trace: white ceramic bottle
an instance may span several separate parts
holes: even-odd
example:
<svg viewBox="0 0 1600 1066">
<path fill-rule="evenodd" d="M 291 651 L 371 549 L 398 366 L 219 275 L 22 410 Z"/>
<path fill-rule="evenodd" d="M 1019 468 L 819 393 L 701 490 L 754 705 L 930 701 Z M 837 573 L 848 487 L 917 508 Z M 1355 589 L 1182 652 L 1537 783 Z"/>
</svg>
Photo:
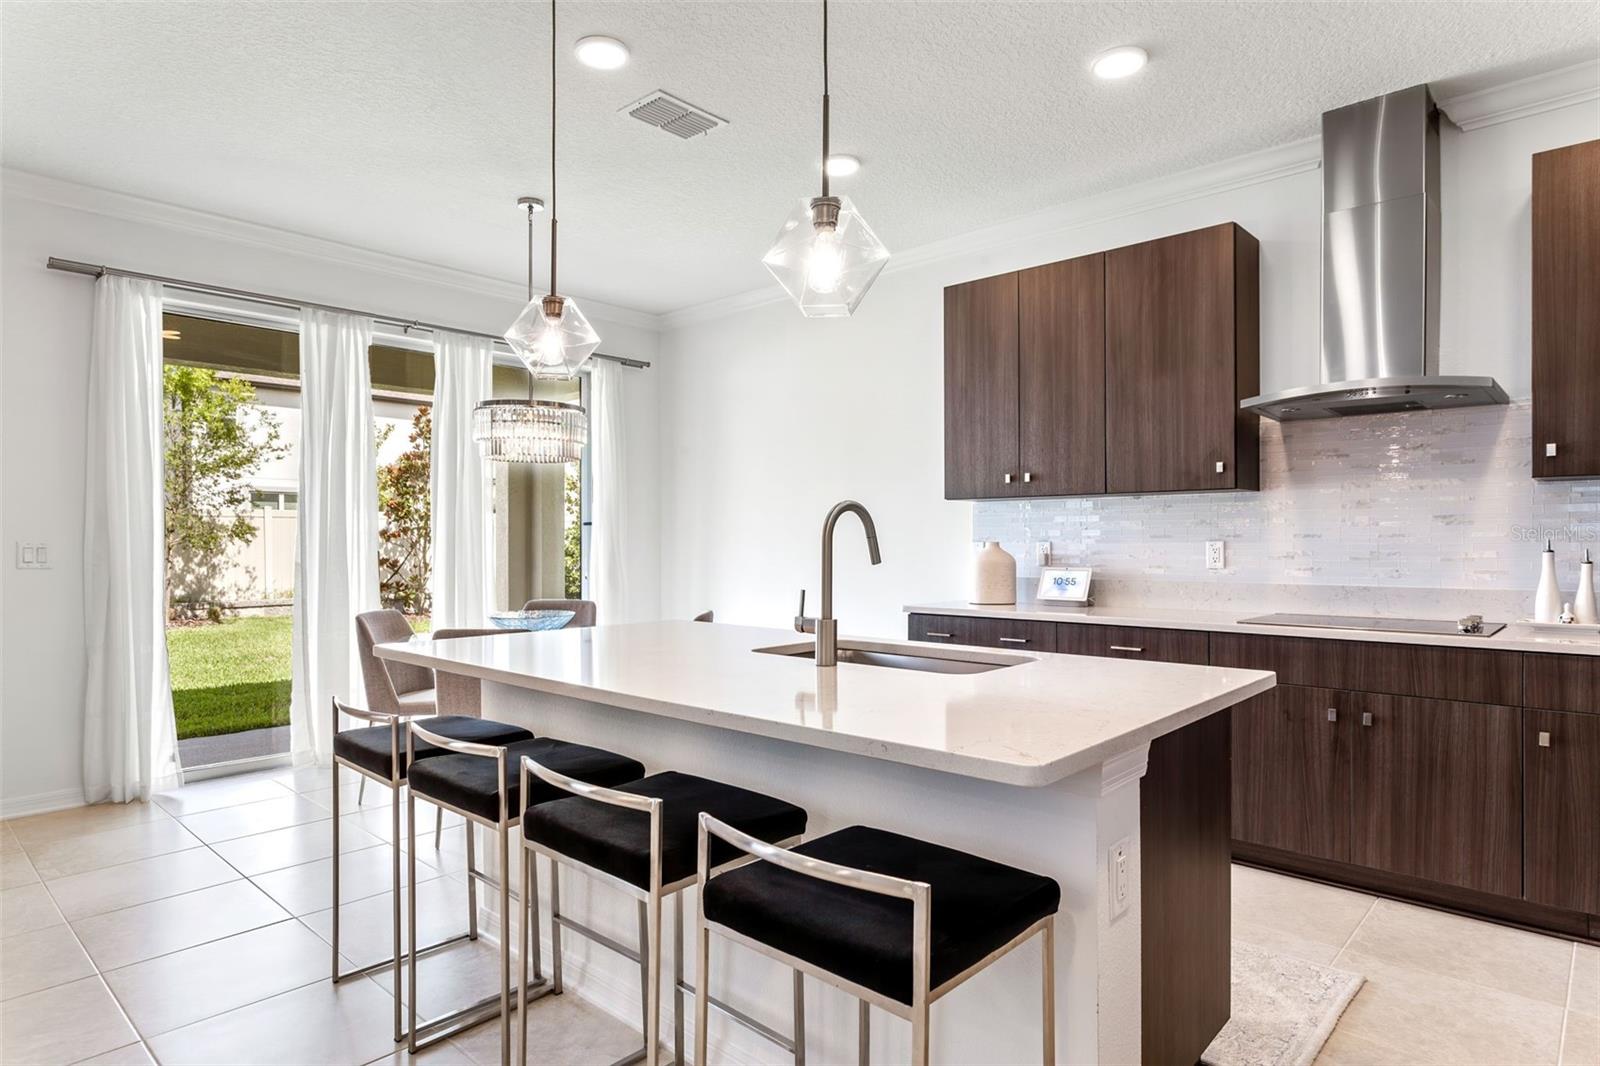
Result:
<svg viewBox="0 0 1600 1066">
<path fill-rule="evenodd" d="M 1559 621 L 1562 609 L 1562 601 L 1556 575 L 1555 556 L 1551 543 L 1547 541 L 1546 549 L 1542 552 L 1541 575 L 1535 596 L 1534 609 L 1534 622 L 1555 623 Z"/>
<path fill-rule="evenodd" d="M 1016 560 L 995 541 L 988 541 L 976 555 L 972 603 L 998 605 L 1016 603 Z"/>
<path fill-rule="evenodd" d="M 1584 558 L 1580 564 L 1578 585 L 1573 604 L 1575 621 L 1580 624 L 1600 624 L 1600 607 L 1597 607 L 1596 592 L 1594 582 L 1594 564 L 1591 558 L 1589 549 L 1585 549 Z"/>
</svg>

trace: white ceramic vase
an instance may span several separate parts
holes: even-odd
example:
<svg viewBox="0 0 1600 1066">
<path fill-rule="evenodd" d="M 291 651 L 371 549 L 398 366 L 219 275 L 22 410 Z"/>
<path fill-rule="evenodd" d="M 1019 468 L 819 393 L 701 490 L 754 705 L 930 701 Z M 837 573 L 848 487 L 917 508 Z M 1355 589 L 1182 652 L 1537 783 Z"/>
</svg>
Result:
<svg viewBox="0 0 1600 1066">
<path fill-rule="evenodd" d="M 1534 609 L 1534 621 L 1544 623 L 1554 623 L 1559 621 L 1562 609 L 1562 601 L 1556 573 L 1555 556 L 1551 545 L 1547 542 L 1547 548 L 1542 552 L 1541 575 L 1535 596 Z"/>
<path fill-rule="evenodd" d="M 1016 600 L 1016 560 L 995 541 L 988 541 L 976 555 L 972 603 L 988 605 L 1014 604 Z"/>
<path fill-rule="evenodd" d="M 1597 605 L 1594 577 L 1594 564 L 1590 557 L 1590 553 L 1586 549 L 1584 559 L 1580 564 L 1578 586 L 1573 603 L 1575 619 L 1580 624 L 1600 624 L 1600 605 Z"/>
</svg>

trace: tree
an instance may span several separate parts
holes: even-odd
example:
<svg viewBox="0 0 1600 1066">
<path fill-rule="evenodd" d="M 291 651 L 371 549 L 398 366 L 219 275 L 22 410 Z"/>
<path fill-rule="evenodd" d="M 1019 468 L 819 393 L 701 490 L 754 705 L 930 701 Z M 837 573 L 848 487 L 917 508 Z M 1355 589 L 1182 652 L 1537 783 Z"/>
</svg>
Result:
<svg viewBox="0 0 1600 1066">
<path fill-rule="evenodd" d="M 165 551 L 169 615 L 178 592 L 190 606 L 212 597 L 212 582 L 221 570 L 225 549 L 232 544 L 249 544 L 256 532 L 246 513 L 250 499 L 248 479 L 265 461 L 285 454 L 276 418 L 255 404 L 255 391 L 248 382 L 204 368 L 170 365 L 164 369 L 164 417 Z"/>
<path fill-rule="evenodd" d="M 431 405 L 419 405 L 412 419 L 407 450 L 378 470 L 379 511 L 382 523 L 379 533 L 380 600 L 385 606 L 397 608 L 411 615 L 428 614 L 430 607 L 428 586 L 431 569 Z M 393 427 L 385 427 L 378 435 L 379 446 L 386 440 Z"/>
<path fill-rule="evenodd" d="M 582 520 L 581 487 L 578 466 L 572 463 L 566 468 L 564 501 L 566 516 L 566 523 L 564 529 L 564 587 L 566 597 L 570 599 L 582 599 L 582 571 L 581 566 L 582 544 Z"/>
</svg>

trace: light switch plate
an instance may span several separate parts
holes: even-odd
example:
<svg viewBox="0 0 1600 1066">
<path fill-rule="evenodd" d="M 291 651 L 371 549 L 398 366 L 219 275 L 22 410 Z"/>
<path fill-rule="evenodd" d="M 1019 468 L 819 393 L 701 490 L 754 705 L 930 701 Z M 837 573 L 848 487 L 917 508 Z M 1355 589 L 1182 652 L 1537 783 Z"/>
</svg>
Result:
<svg viewBox="0 0 1600 1066">
<path fill-rule="evenodd" d="M 15 565 L 17 569 L 47 569 L 52 568 L 48 544 L 43 542 L 16 542 Z"/>
<path fill-rule="evenodd" d="M 1113 919 L 1128 911 L 1131 901 L 1130 838 L 1122 838 L 1110 848 L 1108 872 L 1110 884 L 1111 912 Z"/>
<path fill-rule="evenodd" d="M 1206 569 L 1212 571 L 1219 571 L 1225 569 L 1225 545 L 1223 541 L 1207 541 L 1206 546 Z"/>
</svg>

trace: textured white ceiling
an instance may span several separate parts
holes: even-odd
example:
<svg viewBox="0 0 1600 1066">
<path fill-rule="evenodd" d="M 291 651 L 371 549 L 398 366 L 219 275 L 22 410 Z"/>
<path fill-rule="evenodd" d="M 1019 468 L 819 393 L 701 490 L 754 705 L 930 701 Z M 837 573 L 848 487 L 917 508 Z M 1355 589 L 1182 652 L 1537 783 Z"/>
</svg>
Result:
<svg viewBox="0 0 1600 1066">
<path fill-rule="evenodd" d="M 518 194 L 548 195 L 548 7 L 505 3 L 0 3 L 5 165 L 511 280 L 525 271 Z M 1600 9 L 1595 3 L 896 3 L 834 2 L 832 62 L 835 150 L 860 155 L 864 170 L 835 186 L 851 195 L 891 249 L 903 250 L 1084 195 L 1312 134 L 1322 110 L 1426 80 L 1455 91 L 1596 56 Z M 769 284 L 759 259 L 795 198 L 815 194 L 819 129 L 819 6 L 811 3 L 565 3 L 560 7 L 562 288 L 645 311 L 667 311 Z M 705 138 L 683 141 L 620 115 L 618 109 L 659 87 L 731 121 Z M 571 58 L 572 42 L 589 32 L 617 35 L 632 47 L 633 61 L 619 72 L 588 71 Z M 1100 83 L 1085 68 L 1095 52 L 1125 42 L 1148 48 L 1151 66 L 1126 82 Z"/>
</svg>

